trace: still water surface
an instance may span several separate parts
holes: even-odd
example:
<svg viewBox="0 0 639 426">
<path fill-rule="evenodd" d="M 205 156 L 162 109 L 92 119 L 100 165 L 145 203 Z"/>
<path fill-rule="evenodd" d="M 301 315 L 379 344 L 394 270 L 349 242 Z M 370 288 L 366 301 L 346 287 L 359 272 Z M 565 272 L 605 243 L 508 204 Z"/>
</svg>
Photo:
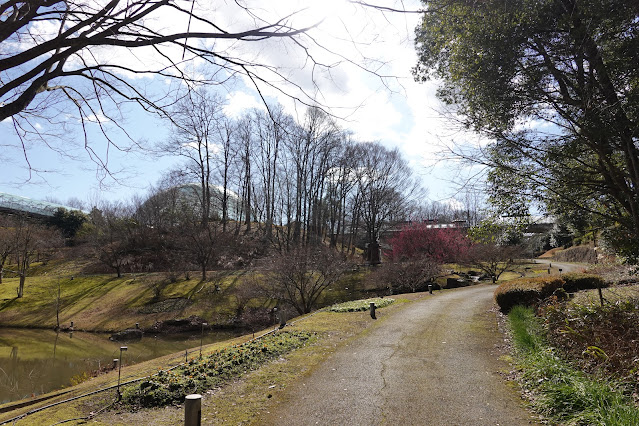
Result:
<svg viewBox="0 0 639 426">
<path fill-rule="evenodd" d="M 109 334 L 98 334 L 81 332 L 59 333 L 49 330 L 33 330 L 0 328 L 0 404 L 42 394 L 71 385 L 72 378 L 98 369 L 103 366 L 112 364 L 114 358 L 119 358 L 121 346 L 125 345 L 129 348 L 123 355 L 124 366 L 200 346 L 200 333 L 184 333 L 167 336 L 145 336 L 140 340 L 132 342 L 114 342 L 109 340 Z M 239 334 L 229 332 L 205 332 L 203 339 L 204 345 L 228 339 Z"/>
</svg>

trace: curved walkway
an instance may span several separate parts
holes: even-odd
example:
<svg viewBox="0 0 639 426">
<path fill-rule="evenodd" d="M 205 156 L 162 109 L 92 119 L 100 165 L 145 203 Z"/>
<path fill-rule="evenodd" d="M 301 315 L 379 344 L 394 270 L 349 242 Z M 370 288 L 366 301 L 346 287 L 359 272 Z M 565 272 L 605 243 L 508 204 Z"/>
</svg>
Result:
<svg viewBox="0 0 639 426">
<path fill-rule="evenodd" d="M 276 410 L 272 410 L 269 418 L 260 419 L 261 424 L 306 425 L 523 425 L 535 423 L 516 391 L 505 383 L 499 372 L 508 368 L 507 364 L 499 360 L 497 346 L 503 341 L 495 323 L 495 314 L 490 311 L 494 286 L 482 285 L 445 291 L 415 302 L 385 318 L 383 309 L 378 311 L 379 322 L 368 332 L 341 348 L 300 383 L 290 387 Z"/>
<path fill-rule="evenodd" d="M 537 258 L 534 262 L 539 263 L 550 265 L 554 268 L 561 268 L 563 273 L 574 272 L 581 272 L 586 269 L 588 265 L 576 263 L 561 262 L 555 261 L 551 259 L 541 259 Z"/>
</svg>

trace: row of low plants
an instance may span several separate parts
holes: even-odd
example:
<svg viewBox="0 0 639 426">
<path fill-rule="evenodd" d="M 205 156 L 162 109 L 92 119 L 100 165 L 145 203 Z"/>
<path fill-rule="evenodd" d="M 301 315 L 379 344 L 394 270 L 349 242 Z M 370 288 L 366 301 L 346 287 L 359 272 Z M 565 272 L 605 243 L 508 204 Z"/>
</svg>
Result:
<svg viewBox="0 0 639 426">
<path fill-rule="evenodd" d="M 534 307 L 538 306 L 543 302 L 552 297 L 559 300 L 567 298 L 567 292 L 573 292 L 589 289 L 593 289 L 606 287 L 606 284 L 602 278 L 596 275 L 579 273 L 572 273 L 560 276 L 556 276 L 525 278 L 515 279 L 502 284 L 496 289 L 494 294 L 495 300 L 503 312 L 507 313 L 516 305 Z"/>
<path fill-rule="evenodd" d="M 531 308 L 516 306 L 510 310 L 508 318 L 515 348 L 517 362 L 520 369 L 520 382 L 527 392 L 533 395 L 531 402 L 534 409 L 553 423 L 577 425 L 624 425 L 639 424 L 639 410 L 632 400 L 632 387 L 625 384 L 626 382 L 606 378 L 602 375 L 594 376 L 586 374 L 577 364 L 564 360 L 546 338 L 542 319 L 536 316 Z"/>
<path fill-rule="evenodd" d="M 192 359 L 182 366 L 169 370 L 161 370 L 156 374 L 136 384 L 127 386 L 122 392 L 122 403 L 131 407 L 157 407 L 183 403 L 186 394 L 200 393 L 226 383 L 248 371 L 256 369 L 267 362 L 304 345 L 314 339 L 314 334 L 297 331 L 280 331 L 249 342 L 220 350 L 210 355 L 197 359 Z"/>
<path fill-rule="evenodd" d="M 395 300 L 391 298 L 370 298 L 372 299 L 359 300 L 342 303 L 330 306 L 328 311 L 335 312 L 352 312 L 365 311 L 370 309 L 370 303 L 374 303 L 376 308 L 382 308 L 388 306 L 394 302 Z"/>
</svg>

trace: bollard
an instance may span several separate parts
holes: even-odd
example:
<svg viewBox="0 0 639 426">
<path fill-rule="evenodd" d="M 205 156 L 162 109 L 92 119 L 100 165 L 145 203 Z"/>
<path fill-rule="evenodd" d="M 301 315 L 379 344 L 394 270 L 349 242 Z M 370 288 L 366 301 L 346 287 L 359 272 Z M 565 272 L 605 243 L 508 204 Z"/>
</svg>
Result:
<svg viewBox="0 0 639 426">
<path fill-rule="evenodd" d="M 429 294 L 433 294 L 433 286 L 429 284 L 428 287 Z"/>
<path fill-rule="evenodd" d="M 557 269 L 559 270 L 559 274 L 561 275 L 563 270 L 562 268 Z"/>
<path fill-rule="evenodd" d="M 186 396 L 185 401 L 185 426 L 201 426 L 201 402 L 202 396 L 199 394 L 192 394 Z"/>
<path fill-rule="evenodd" d="M 135 329 L 139 329 L 139 323 L 135 323 Z"/>
<path fill-rule="evenodd" d="M 375 313 L 376 307 L 374 302 L 370 302 L 370 314 L 372 319 L 376 319 L 376 315 Z"/>
<path fill-rule="evenodd" d="M 115 370 L 118 366 L 119 359 L 113 359 L 113 370 Z"/>
<path fill-rule="evenodd" d="M 552 269 L 548 268 L 548 274 L 551 274 L 551 270 Z"/>
<path fill-rule="evenodd" d="M 122 361 L 122 353 L 126 351 L 127 351 L 128 347 L 126 346 L 121 346 L 120 349 L 120 355 L 118 369 L 118 376 L 117 391 L 117 395 L 118 401 L 120 401 L 122 396 L 120 392 L 121 374 L 121 370 L 123 362 Z"/>
<path fill-rule="evenodd" d="M 74 328 L 74 321 L 71 321 L 70 324 L 70 330 L 73 330 Z"/>
</svg>

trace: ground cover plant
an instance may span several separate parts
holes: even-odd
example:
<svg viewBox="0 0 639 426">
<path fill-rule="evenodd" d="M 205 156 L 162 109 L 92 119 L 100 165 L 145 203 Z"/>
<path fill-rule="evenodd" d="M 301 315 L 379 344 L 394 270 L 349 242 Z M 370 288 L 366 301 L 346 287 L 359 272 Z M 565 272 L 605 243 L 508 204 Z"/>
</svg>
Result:
<svg viewBox="0 0 639 426">
<path fill-rule="evenodd" d="M 633 402 L 629 389 L 618 382 L 601 377 L 597 378 L 590 377 L 576 366 L 560 357 L 557 350 L 550 345 L 544 334 L 542 320 L 536 317 L 532 309 L 516 305 L 509 313 L 508 321 L 516 351 L 520 382 L 528 395 L 532 395 L 532 405 L 535 410 L 554 423 L 577 425 L 614 425 L 639 424 L 639 410 Z"/>
<path fill-rule="evenodd" d="M 156 374 L 137 384 L 129 386 L 124 390 L 122 400 L 125 405 L 137 407 L 157 407 L 183 403 L 186 394 L 201 393 L 224 384 L 248 371 L 256 369 L 268 361 L 287 353 L 305 344 L 313 339 L 313 334 L 299 331 L 282 331 L 264 337 L 217 351 L 210 355 L 197 359 L 192 359 L 180 367 L 170 370 L 161 370 Z"/>
<path fill-rule="evenodd" d="M 592 373 L 614 376 L 633 386 L 635 393 L 639 392 L 639 361 L 636 356 L 639 352 L 639 330 L 636 326 L 639 321 L 639 298 L 635 296 L 630 298 L 601 306 L 597 303 L 582 304 L 578 303 L 556 304 L 544 308 L 543 314 L 548 330 L 548 339 L 552 345 L 561 348 L 562 353 L 578 365 L 580 369 Z"/>
<path fill-rule="evenodd" d="M 329 308 L 329 311 L 334 312 L 351 312 L 366 311 L 370 309 L 370 303 L 374 303 L 376 308 L 382 308 L 388 306 L 394 302 L 395 300 L 391 298 L 370 298 L 372 299 L 359 300 L 342 303 L 334 305 Z"/>
</svg>

